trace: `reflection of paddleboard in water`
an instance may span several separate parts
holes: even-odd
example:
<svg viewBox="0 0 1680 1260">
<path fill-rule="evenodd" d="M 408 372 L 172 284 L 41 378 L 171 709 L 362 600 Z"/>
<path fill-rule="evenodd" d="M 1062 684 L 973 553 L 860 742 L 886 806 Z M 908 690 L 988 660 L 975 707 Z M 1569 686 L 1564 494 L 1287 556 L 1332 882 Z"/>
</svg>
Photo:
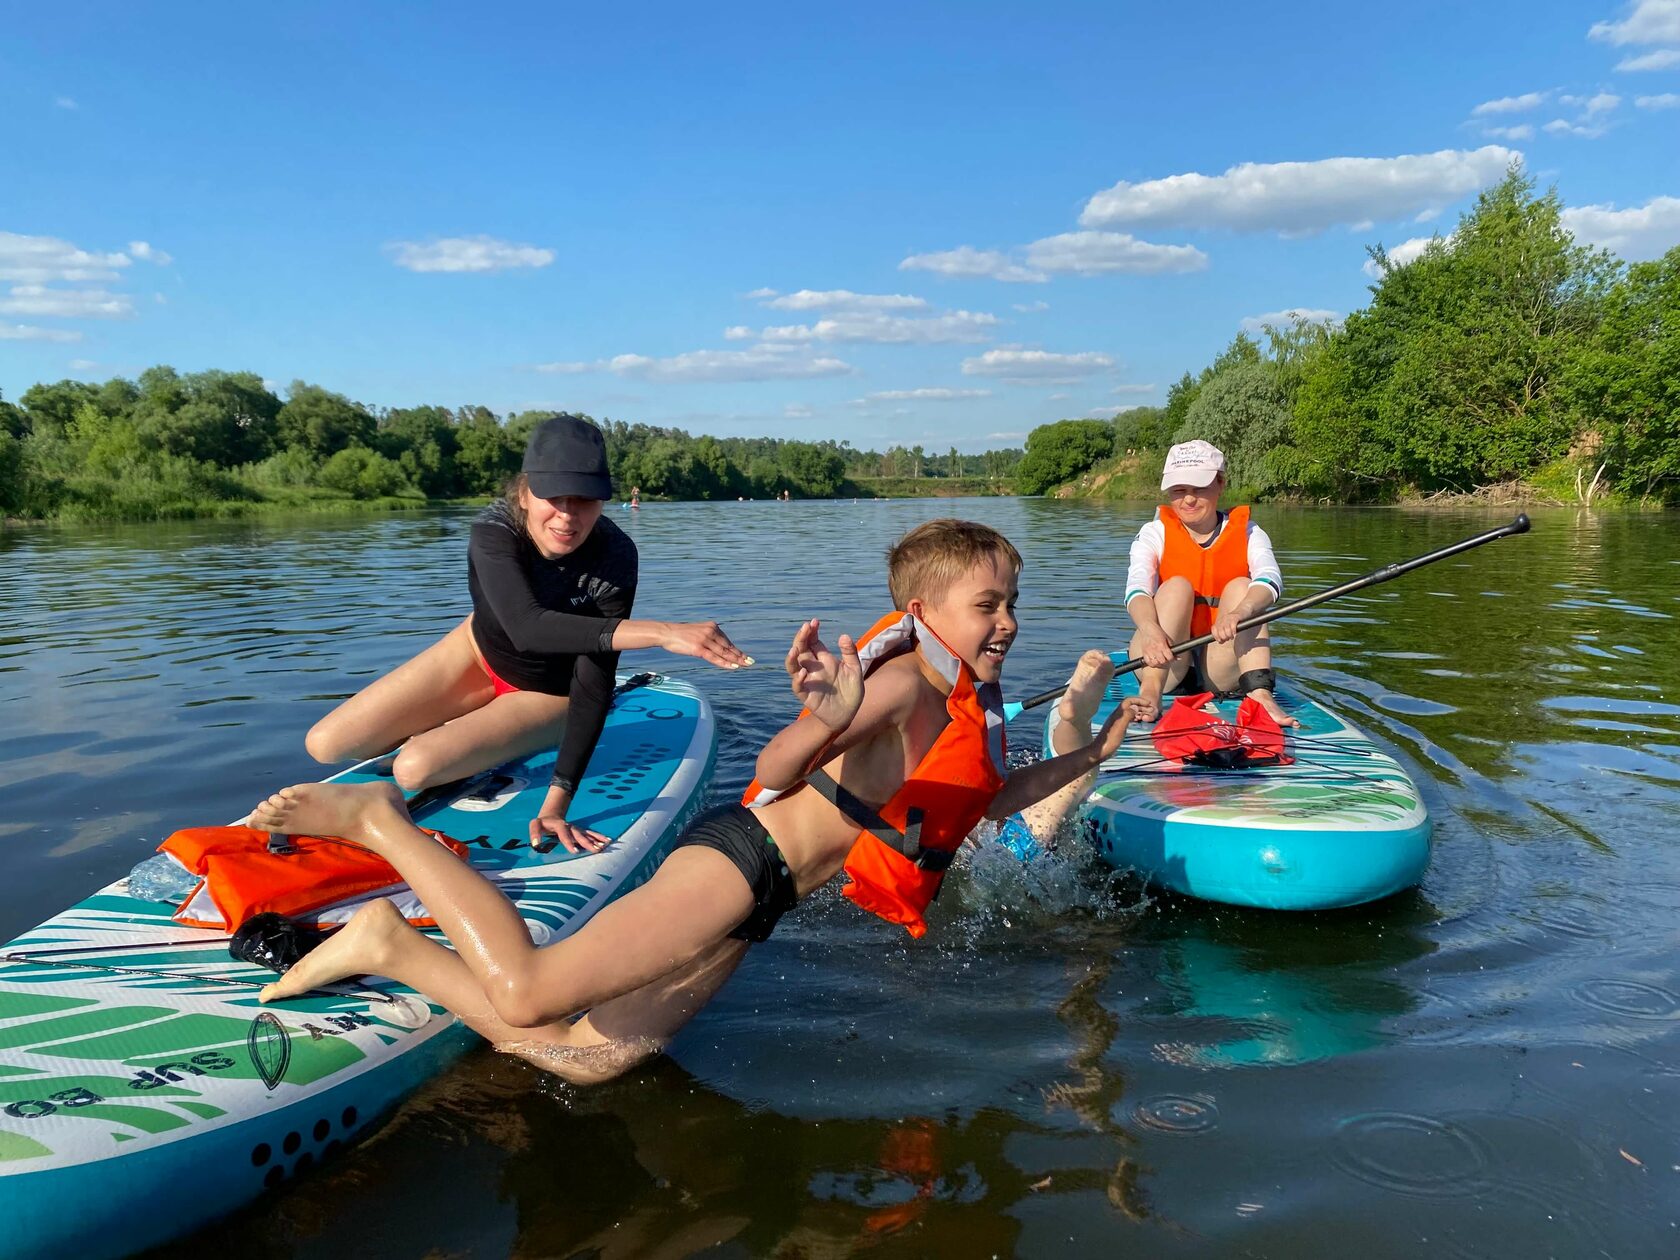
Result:
<svg viewBox="0 0 1680 1260">
<path fill-rule="evenodd" d="M 0 962 L 0 1208 L 6 1257 L 127 1255 L 192 1231 L 310 1168 L 369 1132 L 398 1101 L 479 1040 L 451 1015 L 388 981 L 347 982 L 334 992 L 262 1007 L 256 989 L 274 974 L 228 957 L 225 934 L 181 927 L 166 904 L 132 899 L 120 880 L 9 943 Z M 570 813 L 571 821 L 614 839 L 599 854 L 534 853 L 526 830 L 546 791 L 555 754 L 543 753 L 414 800 L 416 820 L 466 843 L 473 864 L 503 887 L 539 942 L 569 934 L 611 899 L 649 877 L 683 824 L 703 803 L 717 745 L 711 709 L 687 683 L 657 679 L 617 697 Z M 375 760 L 336 776 L 340 782 L 374 781 L 381 765 Z"/>
<path fill-rule="evenodd" d="M 1336 714 L 1279 683 L 1277 700 L 1303 726 L 1285 731 L 1285 753 L 1292 763 L 1223 769 L 1163 756 L 1153 742 L 1151 726 L 1133 725 L 1117 755 L 1105 763 L 1085 808 L 1098 856 L 1112 867 L 1136 871 L 1152 884 L 1202 899 L 1274 909 L 1318 909 L 1359 905 L 1417 885 L 1430 857 L 1431 823 L 1417 787 L 1396 759 Z M 1135 673 L 1115 678 L 1094 721 L 1094 730 L 1124 696 L 1138 694 Z M 1209 721 L 1238 729 L 1236 700 L 1213 701 Z"/>
</svg>

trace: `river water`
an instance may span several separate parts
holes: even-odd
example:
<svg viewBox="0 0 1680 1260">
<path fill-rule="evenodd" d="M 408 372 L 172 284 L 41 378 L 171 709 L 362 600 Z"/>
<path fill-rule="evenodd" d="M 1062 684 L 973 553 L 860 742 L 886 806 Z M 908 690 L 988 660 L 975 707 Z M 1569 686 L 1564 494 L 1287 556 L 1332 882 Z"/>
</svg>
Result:
<svg viewBox="0 0 1680 1260">
<path fill-rule="evenodd" d="M 1674 852 L 1680 815 L 1680 533 L 1672 516 L 1537 511 L 1533 531 L 1275 624 L 1281 669 L 1397 754 L 1421 783 L 1436 826 L 1434 857 L 1422 888 L 1352 912 L 1286 915 L 1159 898 L 1068 859 L 1022 870 L 994 846 L 954 875 L 924 943 L 866 917 L 829 889 L 786 919 L 660 1061 L 614 1085 L 578 1092 L 483 1050 L 415 1096 L 372 1141 L 185 1245 L 248 1257 L 289 1256 L 1091 1256 L 1651 1256 L 1680 1254 L 1680 864 Z M 122 873 L 175 827 L 234 818 L 274 785 L 317 776 L 302 735 L 333 703 L 435 639 L 464 614 L 467 509 L 418 516 L 28 530 L 0 534 L 0 941 Z M 703 685 L 720 715 L 719 797 L 740 791 L 763 737 L 792 713 L 779 660 L 802 617 L 858 631 L 885 609 L 883 548 L 914 522 L 955 511 L 1000 526 L 1024 552 L 1020 638 L 1005 685 L 1016 698 L 1061 682 L 1080 648 L 1120 646 L 1126 548 L 1147 506 L 990 500 L 659 505 L 617 514 L 641 547 L 643 617 L 715 617 L 767 666 L 733 675 L 651 652 L 625 658 Z M 1292 597 L 1504 522 L 1484 512 L 1264 508 Z M 1021 748 L 1038 740 L 1032 715 L 1013 730 Z"/>
</svg>

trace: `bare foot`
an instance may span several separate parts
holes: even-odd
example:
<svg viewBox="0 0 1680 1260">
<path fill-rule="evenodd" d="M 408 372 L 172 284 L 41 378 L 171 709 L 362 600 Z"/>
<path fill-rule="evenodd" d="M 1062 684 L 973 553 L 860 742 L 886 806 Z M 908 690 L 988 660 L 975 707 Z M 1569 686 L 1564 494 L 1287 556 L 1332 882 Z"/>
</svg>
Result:
<svg viewBox="0 0 1680 1260">
<path fill-rule="evenodd" d="M 360 784 L 308 783 L 285 788 L 260 803 L 250 814 L 250 827 L 283 834 L 339 837 L 374 849 L 378 825 L 393 820 L 408 822 L 402 792 L 392 783 Z"/>
<path fill-rule="evenodd" d="M 264 987 L 259 994 L 259 1000 L 264 1003 L 295 997 L 350 977 L 368 974 L 382 974 L 396 934 L 408 926 L 391 902 L 381 899 L 370 902 L 356 913 L 345 926 L 299 960 L 275 982 Z"/>
<path fill-rule="evenodd" d="M 1099 708 L 1108 684 L 1114 675 L 1114 665 L 1107 653 L 1092 649 L 1085 652 L 1079 660 L 1059 703 L 1059 712 L 1063 721 L 1087 732 Z"/>
<path fill-rule="evenodd" d="M 1165 679 L 1165 670 L 1147 669 L 1140 674 L 1139 694 L 1134 708 L 1133 721 L 1141 723 L 1152 723 L 1158 720 L 1161 714 L 1161 705 Z"/>
<path fill-rule="evenodd" d="M 1272 692 L 1263 688 L 1246 693 L 1255 699 L 1276 721 L 1280 727 L 1298 728 L 1302 725 L 1300 721 L 1283 710 L 1276 700 Z"/>
</svg>

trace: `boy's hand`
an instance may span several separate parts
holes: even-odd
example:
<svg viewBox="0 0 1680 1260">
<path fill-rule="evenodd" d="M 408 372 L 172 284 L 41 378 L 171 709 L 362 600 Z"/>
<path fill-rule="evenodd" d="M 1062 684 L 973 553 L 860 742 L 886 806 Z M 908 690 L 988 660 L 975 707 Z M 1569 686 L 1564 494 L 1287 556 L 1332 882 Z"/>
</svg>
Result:
<svg viewBox="0 0 1680 1260">
<path fill-rule="evenodd" d="M 1121 746 L 1125 733 L 1140 709 L 1145 707 L 1138 697 L 1128 697 L 1113 710 L 1093 740 L 1091 746 L 1096 749 L 1099 764 L 1114 755 Z"/>
<path fill-rule="evenodd" d="M 863 674 L 855 644 L 849 635 L 841 635 L 838 640 L 839 656 L 831 652 L 818 637 L 820 621 L 813 619 L 804 623 L 795 634 L 786 661 L 793 692 L 810 715 L 834 732 L 844 731 L 855 716 L 863 699 Z"/>
</svg>

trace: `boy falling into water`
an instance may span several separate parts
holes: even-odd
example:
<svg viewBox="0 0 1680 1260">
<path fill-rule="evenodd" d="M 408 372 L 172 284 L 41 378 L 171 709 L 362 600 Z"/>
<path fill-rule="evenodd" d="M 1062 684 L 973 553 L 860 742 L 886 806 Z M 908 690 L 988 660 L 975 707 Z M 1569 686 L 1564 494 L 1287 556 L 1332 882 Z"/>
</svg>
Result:
<svg viewBox="0 0 1680 1260">
<path fill-rule="evenodd" d="M 355 974 L 387 975 L 449 1008 L 493 1044 L 575 1083 L 607 1080 L 661 1049 L 730 976 L 751 942 L 766 940 L 782 913 L 844 869 L 849 899 L 920 936 L 926 910 L 958 845 L 981 817 L 1005 817 L 1079 780 L 1117 749 L 1130 718 L 1130 708 L 1117 709 L 1093 740 L 1013 773 L 1006 772 L 999 678 L 1018 628 L 1014 613 L 1021 556 L 999 532 L 973 522 L 936 519 L 913 529 L 888 552 L 888 582 L 896 608 L 858 642 L 841 634 L 836 655 L 819 640 L 819 622 L 807 621 L 795 634 L 785 665 L 804 712 L 765 745 L 744 802 L 711 809 L 692 822 L 649 882 L 613 902 L 570 937 L 536 948 L 512 903 L 493 885 L 415 827 L 392 785 L 306 784 L 285 789 L 256 807 L 250 825 L 275 832 L 343 836 L 384 855 L 417 893 L 458 953 L 410 928 L 390 902 L 376 901 L 264 991 L 264 1000 L 283 999 Z M 1108 681 L 1093 654 L 1074 676 L 1081 693 Z"/>
</svg>

